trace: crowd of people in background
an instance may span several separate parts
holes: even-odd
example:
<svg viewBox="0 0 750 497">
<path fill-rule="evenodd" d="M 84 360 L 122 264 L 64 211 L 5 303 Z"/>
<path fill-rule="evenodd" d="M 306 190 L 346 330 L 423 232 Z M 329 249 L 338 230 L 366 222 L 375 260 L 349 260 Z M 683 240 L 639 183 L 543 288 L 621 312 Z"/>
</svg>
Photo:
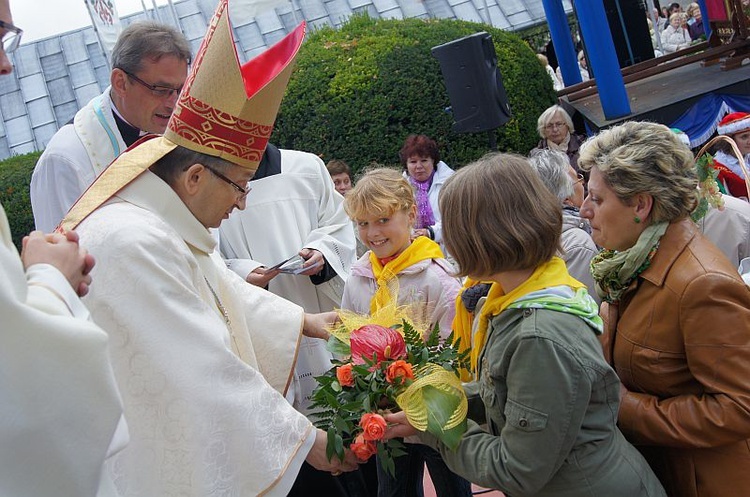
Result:
<svg viewBox="0 0 750 497">
<path fill-rule="evenodd" d="M 311 495 L 311 489 L 332 497 L 412 497 L 422 495 L 425 466 L 439 497 L 470 497 L 473 483 L 515 496 L 742 497 L 750 493 L 750 212 L 746 163 L 750 157 L 750 113 L 734 112 L 723 117 L 717 131 L 736 145 L 716 151 L 717 193 L 698 181 L 694 155 L 681 135 L 661 124 L 628 121 L 588 137 L 578 133 L 566 108 L 553 104 L 537 118 L 538 145 L 527 154 L 490 153 L 465 166 L 443 162 L 438 141 L 420 132 L 406 136 L 392 166 L 351 164 L 348 157 L 324 161 L 312 152 L 281 149 L 265 140 L 240 140 L 246 122 L 263 122 L 269 134 L 304 32 L 300 27 L 258 58 L 238 67 L 225 0 L 220 1 L 210 30 L 195 58 L 182 34 L 157 23 L 135 23 L 124 30 L 115 48 L 110 86 L 55 135 L 34 169 L 30 193 L 37 228 L 16 252 L 1 205 L 0 306 L 6 323 L 0 337 L 0 494 L 17 496 L 254 495 Z M 334 355 L 325 345 L 339 308 L 367 316 L 388 305 L 417 303 L 444 340 L 453 332 L 468 356 L 466 388 L 475 392 L 480 411 L 454 450 L 411 426 L 404 413 L 386 413 L 388 438 L 405 438 L 405 454 L 395 460 L 395 472 L 386 471 L 377 456 L 364 465 L 347 449 L 343 459 L 327 455 L 328 434 L 314 427 L 310 399 L 316 377 L 331 368 Z M 703 35 L 700 8 L 672 4 L 653 28 L 666 52 L 681 50 Z M 17 46 L 8 0 L 0 0 L 0 75 L 13 71 L 7 53 Z M 202 119 L 231 102 L 232 134 Z M 257 71 L 268 72 L 267 86 L 248 95 L 242 79 Z M 700 219 L 691 219 L 702 197 L 722 199 Z M 563 84 L 545 56 L 538 57 L 557 89 Z M 213 71 L 232 73 L 232 84 L 217 85 Z M 582 78 L 587 64 L 580 51 Z"/>
<path fill-rule="evenodd" d="M 651 12 L 645 12 L 645 18 L 643 22 L 647 25 L 655 58 L 682 50 L 698 42 L 706 40 L 706 33 L 701 10 L 699 4 L 694 2 L 688 4 L 684 10 L 680 3 L 675 2 L 658 9 L 658 0 Z M 550 77 L 555 91 L 559 91 L 570 85 L 565 83 L 554 50 L 551 40 L 537 56 L 541 64 Z M 587 58 L 580 40 L 574 39 L 574 44 L 577 55 L 577 65 L 582 81 L 588 81 L 593 76 L 589 70 Z"/>
</svg>

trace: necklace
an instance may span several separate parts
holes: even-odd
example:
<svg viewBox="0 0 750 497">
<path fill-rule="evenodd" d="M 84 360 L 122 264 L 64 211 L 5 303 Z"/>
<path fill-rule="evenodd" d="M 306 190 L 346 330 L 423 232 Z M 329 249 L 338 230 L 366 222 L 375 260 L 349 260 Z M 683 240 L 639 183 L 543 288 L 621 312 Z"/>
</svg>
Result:
<svg viewBox="0 0 750 497">
<path fill-rule="evenodd" d="M 231 321 L 227 310 L 222 303 L 218 295 L 206 277 L 204 275 L 204 279 L 214 299 L 216 305 L 222 316 L 224 320 L 228 330 L 233 343 L 235 352 L 240 359 L 244 361 L 240 352 L 236 337 L 234 333 L 231 325 Z"/>
</svg>

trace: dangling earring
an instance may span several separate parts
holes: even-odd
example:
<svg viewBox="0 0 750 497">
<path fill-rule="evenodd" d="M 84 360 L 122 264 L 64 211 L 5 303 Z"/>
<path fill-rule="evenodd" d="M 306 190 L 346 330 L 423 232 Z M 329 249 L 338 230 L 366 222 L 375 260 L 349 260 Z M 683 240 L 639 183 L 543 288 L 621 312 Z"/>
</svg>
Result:
<svg viewBox="0 0 750 497">
<path fill-rule="evenodd" d="M 639 224 L 641 221 L 640 217 L 636 216 L 634 218 L 634 222 L 637 224 Z"/>
</svg>

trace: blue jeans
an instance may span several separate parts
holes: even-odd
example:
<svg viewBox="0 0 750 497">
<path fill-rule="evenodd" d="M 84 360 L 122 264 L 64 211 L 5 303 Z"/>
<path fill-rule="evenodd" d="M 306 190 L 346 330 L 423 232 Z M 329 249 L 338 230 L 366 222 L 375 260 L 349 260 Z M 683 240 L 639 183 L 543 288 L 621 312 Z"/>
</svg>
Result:
<svg viewBox="0 0 750 497">
<path fill-rule="evenodd" d="M 446 465 L 437 451 L 423 444 L 405 444 L 407 454 L 394 458 L 395 468 L 395 478 L 382 468 L 379 459 L 377 464 L 378 480 L 378 497 L 424 497 L 423 477 L 425 463 L 426 464 L 438 497 L 472 497 L 471 485 L 468 481 L 452 472 Z"/>
</svg>

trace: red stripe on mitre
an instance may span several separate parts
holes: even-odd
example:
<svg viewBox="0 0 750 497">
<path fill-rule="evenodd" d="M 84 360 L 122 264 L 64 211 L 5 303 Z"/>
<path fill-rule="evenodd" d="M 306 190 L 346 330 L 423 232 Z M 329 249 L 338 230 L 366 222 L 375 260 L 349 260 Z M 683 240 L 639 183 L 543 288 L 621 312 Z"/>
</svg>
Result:
<svg viewBox="0 0 750 497">
<path fill-rule="evenodd" d="M 273 125 L 264 125 L 240 119 L 228 113 L 220 111 L 208 104 L 188 95 L 183 95 L 179 105 L 172 117 L 169 128 L 176 134 L 199 145 L 219 150 L 231 151 L 234 155 L 247 160 L 255 160 L 265 149 L 273 129 Z"/>
</svg>

